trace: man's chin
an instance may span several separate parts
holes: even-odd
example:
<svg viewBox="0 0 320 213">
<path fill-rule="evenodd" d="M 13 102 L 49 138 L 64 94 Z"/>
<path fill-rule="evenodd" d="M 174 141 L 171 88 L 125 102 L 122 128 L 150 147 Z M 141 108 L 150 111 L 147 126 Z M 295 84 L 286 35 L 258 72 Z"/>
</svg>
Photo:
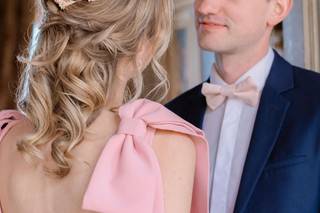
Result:
<svg viewBox="0 0 320 213">
<path fill-rule="evenodd" d="M 211 41 L 210 43 L 206 42 L 199 41 L 198 43 L 199 43 L 200 48 L 206 51 L 213 52 L 223 52 L 227 51 L 227 48 L 223 45 L 221 44 L 223 43 L 214 43 Z"/>
<path fill-rule="evenodd" d="M 222 50 L 226 48 L 226 39 L 221 37 L 213 36 L 203 36 L 199 35 L 198 38 L 198 43 L 201 48 L 208 51 Z"/>
</svg>

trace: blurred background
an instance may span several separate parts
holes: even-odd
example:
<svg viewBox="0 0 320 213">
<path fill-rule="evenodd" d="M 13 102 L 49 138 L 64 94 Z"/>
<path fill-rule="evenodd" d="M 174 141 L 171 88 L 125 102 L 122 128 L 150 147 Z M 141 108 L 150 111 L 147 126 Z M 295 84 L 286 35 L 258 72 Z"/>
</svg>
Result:
<svg viewBox="0 0 320 213">
<path fill-rule="evenodd" d="M 175 32 L 169 49 L 164 57 L 162 62 L 168 71 L 168 76 L 171 84 L 171 88 L 166 101 L 171 99 L 208 78 L 211 70 L 211 66 L 215 59 L 213 53 L 200 50 L 197 43 L 196 32 L 194 26 L 193 0 L 175 0 L 176 7 L 175 26 Z M 14 99 L 14 95 L 20 70 L 16 59 L 17 55 L 26 48 L 27 41 L 32 31 L 33 9 L 33 0 L 0 0 L 0 44 L 2 48 L 0 50 L 0 109 L 11 108 L 15 108 Z M 277 26 L 272 37 L 272 46 L 289 61 L 295 65 L 319 71 L 320 69 L 320 0 L 294 0 L 294 7 L 292 12 L 288 18 L 282 23 Z"/>
</svg>

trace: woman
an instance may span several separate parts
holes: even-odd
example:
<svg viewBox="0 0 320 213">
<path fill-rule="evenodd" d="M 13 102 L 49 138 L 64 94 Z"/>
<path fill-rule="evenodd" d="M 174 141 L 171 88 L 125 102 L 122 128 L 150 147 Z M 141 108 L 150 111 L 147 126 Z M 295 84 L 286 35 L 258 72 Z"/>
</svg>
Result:
<svg viewBox="0 0 320 213">
<path fill-rule="evenodd" d="M 164 98 L 167 88 L 167 78 L 158 61 L 168 46 L 172 27 L 173 6 L 171 0 L 78 0 L 38 0 L 37 5 L 38 17 L 36 23 L 40 32 L 37 39 L 32 39 L 28 55 L 20 58 L 25 67 L 21 77 L 17 97 L 17 106 L 19 111 L 8 110 L 0 112 L 0 200 L 2 213 L 70 213 L 95 212 L 118 213 L 165 213 L 208 212 L 208 156 L 207 145 L 202 132 L 167 110 L 161 105 L 145 99 L 137 99 L 141 96 L 143 85 L 142 71 L 150 64 L 152 71 L 159 82 L 149 94 Z"/>
</svg>

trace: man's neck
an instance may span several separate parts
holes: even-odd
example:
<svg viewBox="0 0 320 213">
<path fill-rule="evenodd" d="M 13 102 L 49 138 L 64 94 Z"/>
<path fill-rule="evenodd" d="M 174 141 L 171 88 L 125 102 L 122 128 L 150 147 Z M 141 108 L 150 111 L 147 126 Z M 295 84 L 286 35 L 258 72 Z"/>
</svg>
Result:
<svg viewBox="0 0 320 213">
<path fill-rule="evenodd" d="M 244 51 L 240 51 L 236 53 L 232 54 L 216 53 L 217 69 L 217 71 L 220 76 L 226 83 L 231 84 L 235 83 L 240 77 L 248 71 L 261 60 L 266 56 L 269 50 L 269 46 L 267 44 L 265 47 L 259 48 L 256 50 L 249 49 Z"/>
</svg>

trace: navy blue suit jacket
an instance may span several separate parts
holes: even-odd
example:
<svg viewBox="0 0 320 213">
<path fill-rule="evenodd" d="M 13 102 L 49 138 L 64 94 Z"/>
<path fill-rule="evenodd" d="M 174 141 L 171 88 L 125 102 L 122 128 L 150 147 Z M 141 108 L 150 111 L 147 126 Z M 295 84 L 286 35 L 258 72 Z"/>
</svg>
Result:
<svg viewBox="0 0 320 213">
<path fill-rule="evenodd" d="M 251 140 L 244 168 L 234 212 L 239 213 L 320 213 L 320 74 L 293 66 L 275 52 L 275 59 L 263 90 Z M 205 98 L 201 93 L 201 85 L 198 85 L 167 104 L 168 108 L 201 129 L 206 108 Z"/>
</svg>

